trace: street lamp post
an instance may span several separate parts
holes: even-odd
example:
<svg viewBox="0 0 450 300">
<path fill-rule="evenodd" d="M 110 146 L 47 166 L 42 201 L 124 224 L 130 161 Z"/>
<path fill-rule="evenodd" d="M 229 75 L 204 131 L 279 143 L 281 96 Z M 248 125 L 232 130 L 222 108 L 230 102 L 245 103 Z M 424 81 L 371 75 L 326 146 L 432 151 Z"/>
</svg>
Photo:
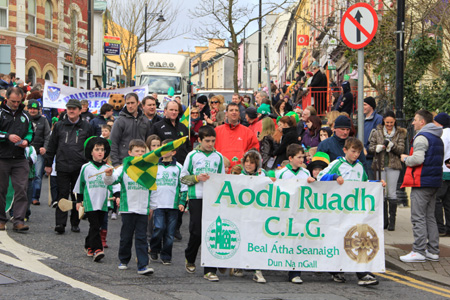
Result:
<svg viewBox="0 0 450 300">
<path fill-rule="evenodd" d="M 145 29 L 144 36 L 144 52 L 147 52 L 147 20 L 148 16 L 158 16 L 157 21 L 158 22 L 165 22 L 164 15 L 163 17 L 162 10 L 158 13 L 148 13 L 147 10 L 148 7 L 146 2 L 144 12 L 144 31 Z"/>
</svg>

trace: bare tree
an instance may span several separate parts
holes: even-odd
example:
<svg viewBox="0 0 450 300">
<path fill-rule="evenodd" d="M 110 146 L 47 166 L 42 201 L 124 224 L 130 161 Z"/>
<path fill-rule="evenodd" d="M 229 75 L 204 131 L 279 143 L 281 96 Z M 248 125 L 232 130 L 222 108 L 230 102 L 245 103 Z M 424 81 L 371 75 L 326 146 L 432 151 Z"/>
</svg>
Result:
<svg viewBox="0 0 450 300">
<path fill-rule="evenodd" d="M 110 0 L 109 5 L 110 17 L 107 24 L 110 34 L 121 38 L 121 49 L 120 60 L 127 78 L 128 85 L 131 85 L 132 77 L 132 70 L 134 65 L 137 52 L 143 50 L 145 43 L 147 43 L 147 48 L 153 47 L 164 41 L 168 40 L 180 35 L 176 26 L 176 19 L 179 12 L 179 8 L 171 7 L 168 1 L 160 0 L 136 0 L 132 2 L 128 2 L 120 0 Z M 166 21 L 164 22 L 157 22 L 161 10 Z M 145 17 L 145 8 L 146 4 L 148 9 L 148 15 Z M 147 39 L 145 42 L 145 32 L 147 32 Z M 147 18 L 147 26 L 145 26 L 145 18 Z"/>
<path fill-rule="evenodd" d="M 220 39 L 224 39 L 228 40 L 228 49 L 232 51 L 234 58 L 234 66 L 233 79 L 234 91 L 238 93 L 238 75 L 239 47 L 238 38 L 251 23 L 259 19 L 259 16 L 251 17 L 259 5 L 245 4 L 237 0 L 203 0 L 191 13 L 197 18 L 202 18 L 201 27 L 195 30 L 195 34 L 200 38 L 208 40 Z M 277 3 L 265 2 L 262 17 L 263 18 L 289 2 L 288 0 L 282 0 Z"/>
</svg>

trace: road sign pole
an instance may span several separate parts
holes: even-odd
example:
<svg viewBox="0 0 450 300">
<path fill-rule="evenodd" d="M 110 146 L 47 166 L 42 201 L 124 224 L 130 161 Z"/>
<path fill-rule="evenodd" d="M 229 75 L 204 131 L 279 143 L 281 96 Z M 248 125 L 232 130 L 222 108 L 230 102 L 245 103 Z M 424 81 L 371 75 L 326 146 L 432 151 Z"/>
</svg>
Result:
<svg viewBox="0 0 450 300">
<path fill-rule="evenodd" d="M 363 96 L 364 90 L 364 48 L 362 48 L 358 50 L 358 123 L 357 121 L 358 127 L 358 136 L 360 140 L 364 142 L 364 123 L 363 104 L 364 94 Z"/>
</svg>

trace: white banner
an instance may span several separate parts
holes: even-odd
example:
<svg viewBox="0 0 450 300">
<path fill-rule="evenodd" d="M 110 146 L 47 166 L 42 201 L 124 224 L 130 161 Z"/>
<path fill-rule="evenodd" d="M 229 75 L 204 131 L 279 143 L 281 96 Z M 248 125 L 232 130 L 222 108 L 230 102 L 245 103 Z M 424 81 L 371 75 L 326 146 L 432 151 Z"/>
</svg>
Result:
<svg viewBox="0 0 450 300">
<path fill-rule="evenodd" d="M 69 87 L 59 84 L 54 84 L 46 80 L 43 95 L 43 107 L 50 108 L 56 108 L 65 109 L 69 99 L 86 100 L 90 101 L 89 108 L 90 111 L 100 111 L 100 109 L 103 104 L 108 102 L 111 94 L 123 94 L 125 95 L 131 92 L 137 93 L 140 102 L 148 93 L 148 86 L 138 86 L 109 90 L 86 90 Z"/>
<path fill-rule="evenodd" d="M 210 174 L 211 178 L 204 184 L 201 262 L 202 266 L 232 268 L 311 271 L 374 272 L 385 272 L 383 218 L 383 189 L 380 183 L 358 182 L 346 182 L 342 185 L 332 182 L 315 182 L 309 185 L 305 180 L 295 179 L 271 181 L 268 177 L 262 177 Z"/>
</svg>

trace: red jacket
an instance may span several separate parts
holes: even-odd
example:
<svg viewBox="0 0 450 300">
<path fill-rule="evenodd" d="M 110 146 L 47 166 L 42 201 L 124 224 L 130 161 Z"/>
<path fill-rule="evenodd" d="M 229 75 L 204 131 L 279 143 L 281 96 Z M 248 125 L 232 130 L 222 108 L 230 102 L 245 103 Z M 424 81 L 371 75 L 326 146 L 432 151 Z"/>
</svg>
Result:
<svg viewBox="0 0 450 300">
<path fill-rule="evenodd" d="M 252 122 L 254 123 L 249 124 L 248 128 L 252 130 L 255 134 L 258 137 L 262 130 L 262 121 L 257 119 Z"/>
<path fill-rule="evenodd" d="M 233 126 L 227 123 L 215 128 L 216 136 L 215 149 L 230 160 L 232 167 L 236 164 L 240 163 L 241 159 L 246 152 L 251 149 L 256 148 L 259 152 L 259 142 L 254 132 L 248 128 L 240 124 Z"/>
</svg>

